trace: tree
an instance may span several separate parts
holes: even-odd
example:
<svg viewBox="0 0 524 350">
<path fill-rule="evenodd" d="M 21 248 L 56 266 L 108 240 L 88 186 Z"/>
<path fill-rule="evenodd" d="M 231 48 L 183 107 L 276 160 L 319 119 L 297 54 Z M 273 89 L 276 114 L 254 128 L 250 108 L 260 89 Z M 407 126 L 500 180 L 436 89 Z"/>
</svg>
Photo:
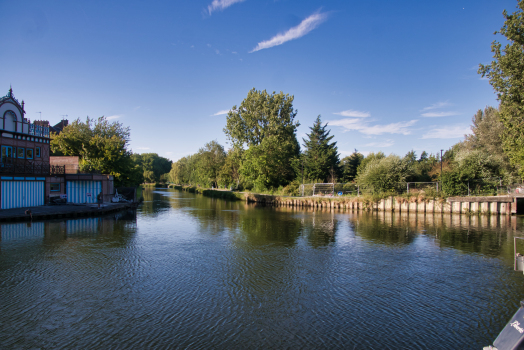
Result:
<svg viewBox="0 0 524 350">
<path fill-rule="evenodd" d="M 303 139 L 305 149 L 302 156 L 304 163 L 305 173 L 305 177 L 311 179 L 319 179 L 325 182 L 329 179 L 339 175 L 340 160 L 339 159 L 338 149 L 335 142 L 330 143 L 334 136 L 329 136 L 331 130 L 326 130 L 327 122 L 323 127 L 321 121 L 321 116 L 319 115 L 315 121 L 313 127 L 310 127 L 311 133 L 307 134 L 307 139 Z"/>
<path fill-rule="evenodd" d="M 114 175 L 115 181 L 117 185 L 134 184 L 140 176 L 139 170 L 131 158 L 131 152 L 126 148 L 130 139 L 130 129 L 117 122 L 110 123 L 105 117 L 101 117 L 96 120 L 88 118 L 85 123 L 78 119 L 64 128 L 60 134 L 51 134 L 51 149 L 54 154 L 61 154 L 67 156 L 79 156 L 80 171 L 94 171 L 106 174 Z"/>
<path fill-rule="evenodd" d="M 266 91 L 258 91 L 253 88 L 242 102 L 240 107 L 234 106 L 227 116 L 227 123 L 224 132 L 233 145 L 241 147 L 247 146 L 260 145 L 265 137 L 272 136 L 277 136 L 285 138 L 294 137 L 297 128 L 300 124 L 294 121 L 297 111 L 293 109 L 293 104 L 294 96 L 290 96 L 282 92 L 269 95 Z"/>
<path fill-rule="evenodd" d="M 354 180 L 357 175 L 357 170 L 359 166 L 364 158 L 364 156 L 355 149 L 353 153 L 349 156 L 344 157 L 341 161 L 342 175 L 342 182 L 350 182 Z"/>
<path fill-rule="evenodd" d="M 216 141 L 211 141 L 198 151 L 198 156 L 199 154 L 198 171 L 199 177 L 205 186 L 211 185 L 217 188 L 220 171 L 223 166 L 225 162 L 226 154 L 223 147 Z"/>
<path fill-rule="evenodd" d="M 220 171 L 219 178 L 219 183 L 224 186 L 229 187 L 233 185 L 238 188 L 240 184 L 240 170 L 242 163 L 243 154 L 244 150 L 234 147 L 228 150 L 226 158 L 222 167 Z"/>
<path fill-rule="evenodd" d="M 410 174 L 409 163 L 406 158 L 402 159 L 395 155 L 390 155 L 386 157 L 375 156 L 369 159 L 369 161 L 360 165 L 356 181 L 359 185 L 369 189 L 375 193 L 386 192 L 400 189 L 403 185 L 401 183 L 406 181 L 406 179 Z"/>
<path fill-rule="evenodd" d="M 484 77 L 488 77 L 490 82 L 497 94 L 500 105 L 500 117 L 504 128 L 502 134 L 502 146 L 512 164 L 518 167 L 520 175 L 524 178 L 524 87 L 522 83 L 524 79 L 524 0 L 519 0 L 517 7 L 517 11 L 511 14 L 504 10 L 503 15 L 505 19 L 504 25 L 497 33 L 502 34 L 508 42 L 503 49 L 501 42 L 493 41 L 491 47 L 494 60 L 488 65 L 480 64 L 478 72 Z"/>
<path fill-rule="evenodd" d="M 294 119 L 297 113 L 293 108 L 292 104 L 294 97 L 283 93 L 284 92 L 269 94 L 265 91 L 258 91 L 253 88 L 239 106 L 234 106 L 228 114 L 226 127 L 224 131 L 228 139 L 237 150 L 244 150 L 241 165 L 239 169 L 242 179 L 246 181 L 247 188 L 254 185 L 260 190 L 282 186 L 292 181 L 295 175 L 296 161 L 299 154 L 299 146 L 296 137 L 296 130 L 299 125 Z"/>
<path fill-rule="evenodd" d="M 275 188 L 286 185 L 294 179 L 295 175 L 293 164 L 293 159 L 297 159 L 299 154 L 299 145 L 295 138 L 287 138 L 276 136 L 265 137 L 260 145 L 252 146 L 244 153 L 243 161 L 240 172 L 248 187 L 253 187 L 259 191 Z"/>
</svg>

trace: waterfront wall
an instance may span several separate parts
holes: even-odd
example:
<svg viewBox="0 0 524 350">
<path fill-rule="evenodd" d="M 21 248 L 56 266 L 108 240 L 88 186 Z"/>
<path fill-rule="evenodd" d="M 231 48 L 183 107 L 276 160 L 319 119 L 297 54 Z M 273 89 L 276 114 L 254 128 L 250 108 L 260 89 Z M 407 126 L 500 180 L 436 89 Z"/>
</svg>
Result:
<svg viewBox="0 0 524 350">
<path fill-rule="evenodd" d="M 390 211 L 408 213 L 448 213 L 472 215 L 484 214 L 493 215 L 508 215 L 517 214 L 519 198 L 510 196 L 472 197 L 452 197 L 445 199 L 436 198 L 430 199 L 419 197 L 398 197 L 392 196 L 376 200 L 365 197 L 289 197 L 249 193 L 241 193 L 228 191 L 207 189 L 192 187 L 173 186 L 175 189 L 198 193 L 211 197 L 232 200 L 243 200 L 248 202 L 279 206 L 339 209 L 357 211 Z M 524 202 L 520 207 L 524 210 Z"/>
</svg>

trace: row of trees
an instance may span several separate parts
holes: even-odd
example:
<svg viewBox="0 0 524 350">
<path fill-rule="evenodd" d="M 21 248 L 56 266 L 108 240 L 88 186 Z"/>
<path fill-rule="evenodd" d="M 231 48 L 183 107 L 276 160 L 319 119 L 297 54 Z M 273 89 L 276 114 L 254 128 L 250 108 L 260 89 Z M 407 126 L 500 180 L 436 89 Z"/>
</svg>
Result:
<svg viewBox="0 0 524 350">
<path fill-rule="evenodd" d="M 231 187 L 262 192 L 279 190 L 284 193 L 297 194 L 300 183 L 323 182 L 355 182 L 376 191 L 385 191 L 398 187 L 399 183 L 406 181 L 430 181 L 436 178 L 435 167 L 439 160 L 437 156 L 423 152 L 418 160 L 414 152 L 410 152 L 403 158 L 392 155 L 386 157 L 384 153 L 373 153 L 365 157 L 356 150 L 353 154 L 341 159 L 330 131 L 318 116 L 300 147 L 296 134 L 299 123 L 295 120 L 297 113 L 292 104 L 294 97 L 283 93 L 269 93 L 252 89 L 238 107 L 234 106 L 228 114 L 224 131 L 232 147 L 227 151 L 215 141 L 209 142 L 195 154 L 183 158 L 173 164 L 167 179 L 175 183 L 199 185 L 206 187 Z"/>
</svg>

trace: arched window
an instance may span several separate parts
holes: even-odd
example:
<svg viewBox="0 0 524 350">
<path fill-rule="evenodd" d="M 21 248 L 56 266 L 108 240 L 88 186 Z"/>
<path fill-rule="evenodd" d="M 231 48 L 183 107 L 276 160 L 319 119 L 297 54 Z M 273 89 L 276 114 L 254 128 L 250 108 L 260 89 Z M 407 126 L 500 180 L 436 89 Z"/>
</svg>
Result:
<svg viewBox="0 0 524 350">
<path fill-rule="evenodd" d="M 3 128 L 4 130 L 13 131 L 17 131 L 17 123 L 18 119 L 16 113 L 11 110 L 8 110 L 4 113 L 3 118 Z"/>
</svg>

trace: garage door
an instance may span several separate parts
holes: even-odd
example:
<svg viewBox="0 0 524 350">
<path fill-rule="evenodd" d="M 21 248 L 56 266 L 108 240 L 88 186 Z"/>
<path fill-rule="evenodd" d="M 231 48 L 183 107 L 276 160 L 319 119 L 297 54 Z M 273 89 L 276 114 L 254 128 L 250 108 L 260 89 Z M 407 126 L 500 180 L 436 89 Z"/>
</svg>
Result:
<svg viewBox="0 0 524 350">
<path fill-rule="evenodd" d="M 6 209 L 28 207 L 44 205 L 45 188 L 44 181 L 1 181 L 1 205 L 2 209 Z"/>
<path fill-rule="evenodd" d="M 102 188 L 101 181 L 91 181 L 88 180 L 84 181 L 67 181 L 66 185 L 67 201 L 73 203 L 97 203 L 96 196 L 100 193 Z"/>
</svg>

